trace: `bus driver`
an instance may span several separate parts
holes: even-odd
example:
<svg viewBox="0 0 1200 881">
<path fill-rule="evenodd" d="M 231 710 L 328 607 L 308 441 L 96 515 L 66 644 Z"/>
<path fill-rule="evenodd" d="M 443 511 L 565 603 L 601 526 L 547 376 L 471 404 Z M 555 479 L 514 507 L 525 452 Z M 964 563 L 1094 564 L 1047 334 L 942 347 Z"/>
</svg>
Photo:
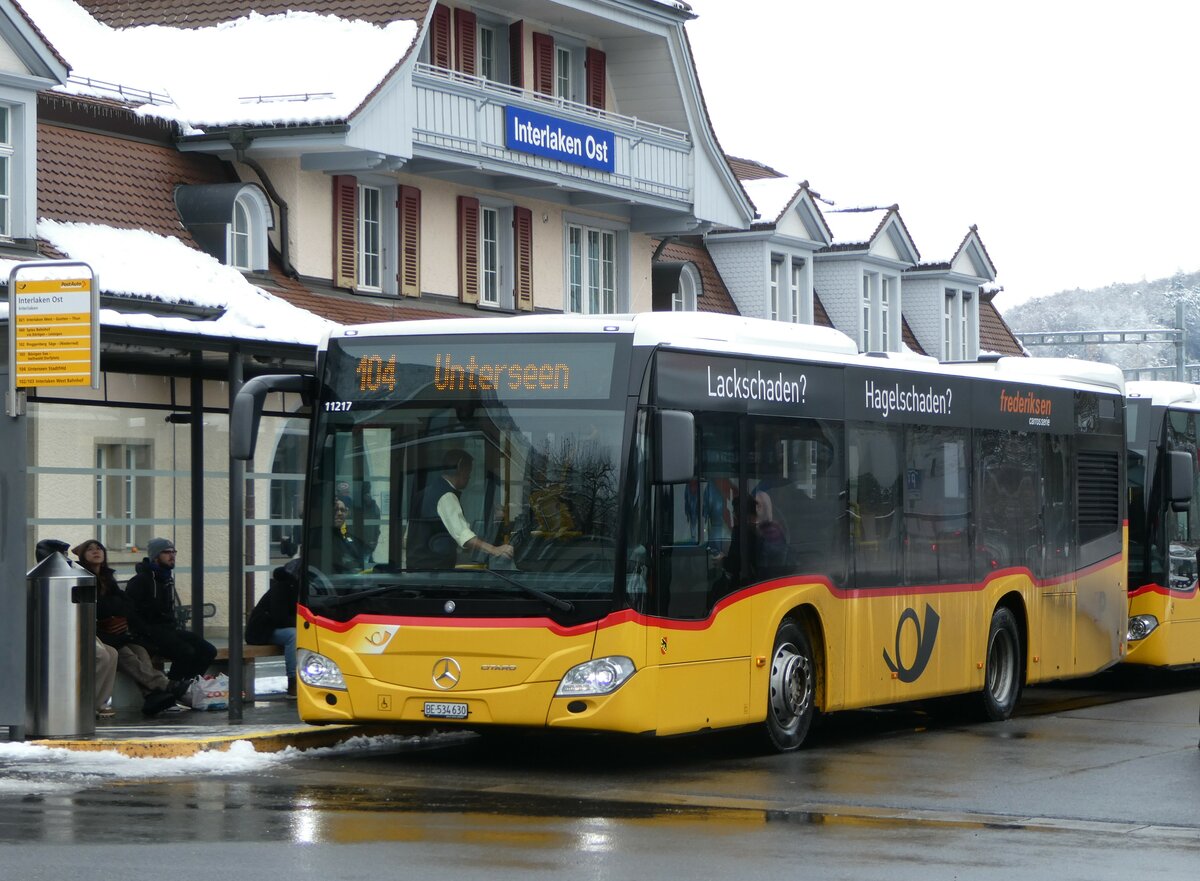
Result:
<svg viewBox="0 0 1200 881">
<path fill-rule="evenodd" d="M 445 473 L 431 481 L 417 498 L 416 513 L 407 540 L 407 564 L 409 569 L 454 568 L 456 561 L 457 550 L 481 551 L 493 557 L 513 558 L 514 549 L 510 544 L 493 545 L 478 536 L 471 528 L 463 512 L 460 497 L 470 480 L 473 458 L 463 449 L 454 449 L 447 452 L 444 462 Z"/>
</svg>

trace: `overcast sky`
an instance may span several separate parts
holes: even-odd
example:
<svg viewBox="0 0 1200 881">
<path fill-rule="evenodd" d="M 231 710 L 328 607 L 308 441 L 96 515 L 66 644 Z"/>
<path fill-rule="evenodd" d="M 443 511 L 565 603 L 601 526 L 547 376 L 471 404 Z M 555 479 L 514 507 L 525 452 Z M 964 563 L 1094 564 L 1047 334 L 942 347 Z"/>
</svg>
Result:
<svg viewBox="0 0 1200 881">
<path fill-rule="evenodd" d="M 1075 287 L 1090 288 L 1200 270 L 1200 160 L 1197 41 L 1200 30 L 1200 4 L 1191 0 L 1144 0 L 1136 4 L 1106 0 L 865 0 L 819 3 L 794 0 L 689 0 L 698 18 L 687 25 L 704 95 L 722 147 L 731 155 L 756 159 L 802 179 L 839 206 L 896 204 L 924 260 L 946 259 L 975 223 L 1005 289 L 995 300 L 1001 311 L 1032 298 Z"/>
</svg>

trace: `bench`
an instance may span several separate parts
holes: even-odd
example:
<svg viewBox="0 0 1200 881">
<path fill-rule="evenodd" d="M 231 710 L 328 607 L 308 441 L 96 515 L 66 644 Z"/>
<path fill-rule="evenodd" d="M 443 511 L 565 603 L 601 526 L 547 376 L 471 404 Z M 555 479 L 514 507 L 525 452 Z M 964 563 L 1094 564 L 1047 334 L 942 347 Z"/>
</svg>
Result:
<svg viewBox="0 0 1200 881">
<path fill-rule="evenodd" d="M 254 701 L 260 699 L 255 692 L 255 662 L 257 658 L 276 657 L 282 657 L 284 653 L 282 647 L 275 645 L 244 645 L 242 649 L 243 661 L 243 692 L 247 701 Z M 229 646 L 219 646 L 210 671 L 228 673 L 229 655 Z"/>
<path fill-rule="evenodd" d="M 258 696 L 255 691 L 255 661 L 260 658 L 283 656 L 283 648 L 275 645 L 244 645 L 243 650 L 243 692 L 247 701 L 269 699 Z M 134 681 L 119 670 L 113 688 L 112 707 L 118 710 L 141 710 L 144 700 L 140 690 Z M 227 645 L 217 646 L 217 653 L 208 672 L 212 674 L 223 672 L 228 673 L 229 650 Z M 153 662 L 161 670 L 164 666 L 163 659 L 155 657 Z"/>
</svg>

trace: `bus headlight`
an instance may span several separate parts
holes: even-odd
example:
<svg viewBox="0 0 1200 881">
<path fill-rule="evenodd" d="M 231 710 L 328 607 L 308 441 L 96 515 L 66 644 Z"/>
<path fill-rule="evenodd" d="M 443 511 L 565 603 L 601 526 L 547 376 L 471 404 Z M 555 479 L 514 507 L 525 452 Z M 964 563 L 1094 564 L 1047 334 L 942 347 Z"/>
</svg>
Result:
<svg viewBox="0 0 1200 881">
<path fill-rule="evenodd" d="M 1146 614 L 1130 617 L 1128 624 L 1127 639 L 1130 641 L 1138 641 L 1146 638 L 1156 629 L 1159 623 L 1157 618 L 1153 615 Z"/>
<path fill-rule="evenodd" d="M 570 697 L 604 695 L 613 692 L 632 676 L 636 669 L 632 659 L 622 656 L 613 656 L 592 660 L 573 667 L 563 677 L 556 691 L 555 697 Z"/>
<path fill-rule="evenodd" d="M 347 686 L 340 670 L 335 663 L 323 655 L 304 649 L 297 649 L 297 671 L 300 678 L 304 683 L 312 687 L 343 691 L 347 690 Z"/>
</svg>

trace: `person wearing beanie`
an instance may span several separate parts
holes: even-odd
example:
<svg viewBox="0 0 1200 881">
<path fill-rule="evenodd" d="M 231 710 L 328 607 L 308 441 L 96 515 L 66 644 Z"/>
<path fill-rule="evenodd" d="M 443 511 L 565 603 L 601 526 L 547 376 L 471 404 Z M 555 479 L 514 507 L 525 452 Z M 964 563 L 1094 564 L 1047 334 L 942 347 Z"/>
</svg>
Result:
<svg viewBox="0 0 1200 881">
<path fill-rule="evenodd" d="M 135 574 L 126 584 L 126 592 L 139 618 L 150 648 L 173 662 L 167 674 L 173 683 L 186 682 L 204 674 L 215 658 L 217 648 L 196 634 L 179 626 L 177 611 L 179 604 L 173 573 L 177 553 L 173 542 L 167 538 L 155 537 L 148 543 L 148 556 L 137 564 Z"/>
<path fill-rule="evenodd" d="M 143 696 L 143 713 L 149 717 L 174 708 L 187 683 L 171 683 L 166 674 L 155 666 L 145 645 L 149 640 L 136 609 L 119 585 L 115 572 L 108 564 L 107 549 L 98 539 L 88 539 L 70 550 L 79 560 L 80 565 L 97 577 L 97 635 L 102 642 L 116 651 L 117 668 L 135 682 Z"/>
</svg>

